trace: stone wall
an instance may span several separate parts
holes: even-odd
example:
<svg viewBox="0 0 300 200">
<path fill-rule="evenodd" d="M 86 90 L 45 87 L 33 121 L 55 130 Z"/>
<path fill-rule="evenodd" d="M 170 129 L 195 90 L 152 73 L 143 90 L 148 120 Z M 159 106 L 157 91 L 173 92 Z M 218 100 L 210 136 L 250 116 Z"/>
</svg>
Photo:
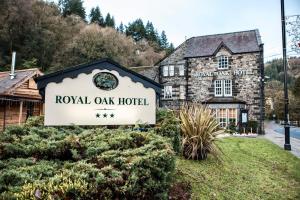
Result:
<svg viewBox="0 0 300 200">
<path fill-rule="evenodd" d="M 186 50 L 186 42 L 182 43 L 178 48 L 176 48 L 174 52 L 162 61 L 160 63 L 160 68 L 159 66 L 160 74 L 160 78 L 159 82 L 164 86 L 169 85 L 173 86 L 172 99 L 164 99 L 164 91 L 162 91 L 161 100 L 161 106 L 163 107 L 167 107 L 171 109 L 175 109 L 175 110 L 179 109 L 181 105 L 185 103 L 186 99 L 180 99 L 180 86 L 184 86 L 184 91 L 183 91 L 186 95 L 187 79 L 187 68 L 186 61 L 184 58 Z M 174 76 L 170 76 L 164 77 L 163 74 L 163 66 L 167 66 L 165 65 L 174 65 Z M 179 70 L 178 66 L 183 64 L 185 68 L 185 72 L 183 76 L 179 76 Z"/>
<path fill-rule="evenodd" d="M 238 99 L 246 102 L 246 105 L 249 110 L 249 115 L 250 119 L 255 120 L 259 120 L 260 110 L 260 97 L 261 99 L 260 90 L 260 52 L 255 53 L 233 54 L 231 55 L 225 48 L 221 48 L 216 56 L 212 57 L 190 58 L 188 61 L 188 78 L 189 76 L 188 85 L 188 99 L 192 101 L 201 102 L 206 101 L 214 96 L 214 80 L 221 80 L 228 79 L 232 80 L 232 96 Z M 218 70 L 218 65 L 217 56 L 220 55 L 229 55 L 229 69 L 223 70 Z M 221 72 L 212 76 L 208 76 L 202 77 L 196 75 L 200 72 Z M 237 75 L 237 72 L 246 73 L 244 74 Z"/>
</svg>

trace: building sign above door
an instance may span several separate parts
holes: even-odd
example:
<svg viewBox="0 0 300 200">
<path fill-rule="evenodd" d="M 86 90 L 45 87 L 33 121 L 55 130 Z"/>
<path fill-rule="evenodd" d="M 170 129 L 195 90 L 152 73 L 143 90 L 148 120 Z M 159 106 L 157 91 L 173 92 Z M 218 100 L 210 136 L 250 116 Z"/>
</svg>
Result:
<svg viewBox="0 0 300 200">
<path fill-rule="evenodd" d="M 238 76 L 253 75 L 253 71 L 250 69 L 247 70 L 243 69 L 237 69 L 232 71 L 230 70 L 210 71 L 192 71 L 192 76 L 195 77 L 201 78 L 204 77 L 224 76 L 229 76 L 233 75 L 234 76 Z"/>
</svg>

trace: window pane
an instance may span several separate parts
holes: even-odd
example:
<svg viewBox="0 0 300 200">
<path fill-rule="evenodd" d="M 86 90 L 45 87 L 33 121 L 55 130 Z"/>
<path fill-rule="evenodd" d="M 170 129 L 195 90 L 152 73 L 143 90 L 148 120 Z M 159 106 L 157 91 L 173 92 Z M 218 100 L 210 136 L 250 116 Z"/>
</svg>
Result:
<svg viewBox="0 0 300 200">
<path fill-rule="evenodd" d="M 233 124 L 236 125 L 237 115 L 237 110 L 233 108 L 229 108 L 231 109 L 228 109 L 228 114 L 229 124 Z"/>
<path fill-rule="evenodd" d="M 168 76 L 168 66 L 163 66 L 163 76 Z"/>
<path fill-rule="evenodd" d="M 226 109 L 219 109 L 218 112 L 218 121 L 221 128 L 226 127 L 227 123 L 227 114 Z"/>
<path fill-rule="evenodd" d="M 180 76 L 184 76 L 184 65 L 179 65 L 179 74 Z"/>
<path fill-rule="evenodd" d="M 168 99 L 172 98 L 172 86 L 164 86 L 164 98 Z"/>
<path fill-rule="evenodd" d="M 232 81 L 230 80 L 224 80 L 224 96 L 231 96 L 232 94 Z"/>
<path fill-rule="evenodd" d="M 215 96 L 222 96 L 222 81 L 220 80 L 215 80 Z"/>
<path fill-rule="evenodd" d="M 228 67 L 228 57 L 223 55 L 219 57 L 218 60 L 218 68 L 221 69 L 227 69 Z"/>
<path fill-rule="evenodd" d="M 172 66 L 169 66 L 169 74 L 170 76 L 174 76 L 174 66 L 170 65 Z"/>
</svg>

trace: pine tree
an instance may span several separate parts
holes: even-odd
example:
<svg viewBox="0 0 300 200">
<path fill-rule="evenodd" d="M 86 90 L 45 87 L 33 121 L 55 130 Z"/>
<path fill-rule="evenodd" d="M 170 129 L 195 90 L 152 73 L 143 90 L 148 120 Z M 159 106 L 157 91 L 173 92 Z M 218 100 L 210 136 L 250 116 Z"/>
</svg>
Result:
<svg viewBox="0 0 300 200">
<path fill-rule="evenodd" d="M 148 21 L 145 27 L 146 33 L 146 39 L 149 41 L 155 42 L 159 43 L 158 38 L 157 30 L 156 32 L 154 28 L 154 27 L 152 23 L 153 22 Z"/>
<path fill-rule="evenodd" d="M 160 43 L 159 43 L 161 48 L 163 49 L 167 49 L 168 47 L 168 42 L 167 37 L 165 33 L 165 31 L 162 31 L 160 38 Z"/>
<path fill-rule="evenodd" d="M 125 29 L 123 24 L 122 21 L 117 29 L 118 32 L 123 33 L 124 33 Z"/>
<path fill-rule="evenodd" d="M 105 21 L 105 26 L 111 27 L 115 28 L 115 21 L 113 15 L 112 18 L 109 12 L 106 16 Z"/>
<path fill-rule="evenodd" d="M 83 6 L 83 1 L 81 0 L 59 0 L 59 6 L 64 17 L 69 16 L 67 15 L 72 15 L 72 14 L 80 16 L 84 21 L 86 17 L 86 13 L 85 10 Z"/>
<path fill-rule="evenodd" d="M 132 36 L 135 41 L 138 41 L 144 38 L 146 38 L 146 30 L 142 20 L 140 19 L 138 19 L 133 22 L 134 23 L 129 23 L 127 28 L 126 29 L 126 35 L 128 36 Z"/>
<path fill-rule="evenodd" d="M 100 11 L 100 9 L 98 5 L 96 8 L 92 8 L 89 16 L 90 18 L 90 23 L 96 23 L 101 26 L 104 26 L 104 20 Z"/>
<path fill-rule="evenodd" d="M 169 43 L 171 44 L 169 46 L 166 50 L 167 55 L 170 55 L 175 49 L 173 43 Z"/>
</svg>

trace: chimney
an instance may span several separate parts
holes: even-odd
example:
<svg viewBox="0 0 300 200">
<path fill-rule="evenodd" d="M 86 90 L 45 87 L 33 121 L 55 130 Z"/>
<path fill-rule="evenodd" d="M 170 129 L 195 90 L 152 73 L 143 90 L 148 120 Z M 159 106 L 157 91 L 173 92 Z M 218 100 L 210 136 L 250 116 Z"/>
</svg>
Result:
<svg viewBox="0 0 300 200">
<path fill-rule="evenodd" d="M 12 55 L 11 72 L 10 75 L 10 79 L 14 79 L 15 77 L 15 66 L 16 52 L 13 52 Z"/>
</svg>

